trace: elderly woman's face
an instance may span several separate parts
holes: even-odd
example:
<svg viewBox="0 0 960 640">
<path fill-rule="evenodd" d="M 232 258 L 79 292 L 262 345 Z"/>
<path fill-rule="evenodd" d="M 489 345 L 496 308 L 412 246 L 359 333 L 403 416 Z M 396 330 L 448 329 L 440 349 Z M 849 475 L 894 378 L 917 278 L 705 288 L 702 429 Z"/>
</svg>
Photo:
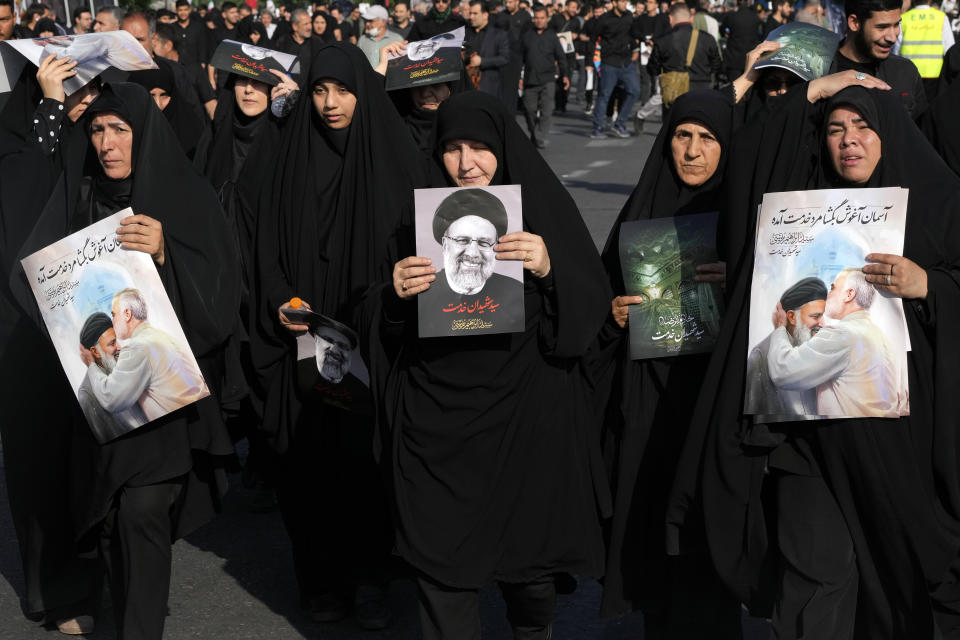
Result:
<svg viewBox="0 0 960 640">
<path fill-rule="evenodd" d="M 357 103 L 357 98 L 346 86 L 336 80 L 328 78 L 323 78 L 315 84 L 313 91 L 313 100 L 315 108 L 327 126 L 334 130 L 347 129 L 352 121 Z"/>
<path fill-rule="evenodd" d="M 91 122 L 90 129 L 91 141 L 105 175 L 110 179 L 119 180 L 128 177 L 132 172 L 132 156 L 133 134 L 131 126 L 117 114 L 109 112 L 105 112 L 95 115 Z"/>
<path fill-rule="evenodd" d="M 683 183 L 690 187 L 697 187 L 708 181 L 717 170 L 722 150 L 719 142 L 711 130 L 695 122 L 681 122 L 674 130 L 671 140 L 671 148 L 674 165 L 678 176 Z"/>
<path fill-rule="evenodd" d="M 496 172 L 498 163 L 495 155 L 485 143 L 472 140 L 451 140 L 444 145 L 442 156 L 444 167 L 450 177 L 457 186 L 464 187 L 480 187 L 489 185 Z"/>
<path fill-rule="evenodd" d="M 826 135 L 826 142 L 834 168 L 840 177 L 847 182 L 855 184 L 862 184 L 868 181 L 877 167 L 882 154 L 882 143 L 880 138 L 858 111 L 849 107 L 839 107 L 829 114 Z"/>
<path fill-rule="evenodd" d="M 249 78 L 237 78 L 234 87 L 235 100 L 238 107 L 243 114 L 249 117 L 254 117 L 259 115 L 267 109 L 269 102 L 269 97 L 270 87 L 265 83 Z"/>
<path fill-rule="evenodd" d="M 434 111 L 439 108 L 440 104 L 451 95 L 450 89 L 446 83 L 433 84 L 413 87 L 410 89 L 413 102 L 416 107 L 421 109 Z"/>
</svg>

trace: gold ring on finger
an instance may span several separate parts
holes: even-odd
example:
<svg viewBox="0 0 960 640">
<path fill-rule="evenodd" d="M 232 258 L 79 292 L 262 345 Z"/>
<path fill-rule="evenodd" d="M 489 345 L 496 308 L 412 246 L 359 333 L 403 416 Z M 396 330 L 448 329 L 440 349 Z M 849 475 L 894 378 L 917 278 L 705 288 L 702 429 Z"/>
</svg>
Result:
<svg viewBox="0 0 960 640">
<path fill-rule="evenodd" d="M 527 251 L 525 255 L 523 260 L 524 262 L 528 262 L 532 261 L 532 256 L 531 252 Z"/>
<path fill-rule="evenodd" d="M 891 275 L 888 274 L 886 277 L 886 285 L 889 286 L 890 286 L 891 282 Z"/>
</svg>

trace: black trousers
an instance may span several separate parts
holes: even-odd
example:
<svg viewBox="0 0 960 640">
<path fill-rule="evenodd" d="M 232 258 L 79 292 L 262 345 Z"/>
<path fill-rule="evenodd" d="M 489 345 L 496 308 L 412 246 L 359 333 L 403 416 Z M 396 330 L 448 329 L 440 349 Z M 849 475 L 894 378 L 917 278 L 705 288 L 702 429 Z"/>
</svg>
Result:
<svg viewBox="0 0 960 640">
<path fill-rule="evenodd" d="M 176 480 L 140 487 L 125 487 L 115 498 L 101 531 L 100 546 L 101 556 L 107 570 L 119 640 L 161 640 L 167 611 L 171 571 L 174 509 L 183 487 L 183 479 Z"/>
<path fill-rule="evenodd" d="M 481 640 L 481 627 L 478 590 L 470 589 L 456 589 L 442 585 L 422 575 L 417 580 L 422 640 Z M 515 640 L 550 640 L 552 633 L 552 623 L 556 613 L 557 599 L 555 580 L 550 576 L 533 582 L 520 584 L 498 583 L 507 606 L 507 616 L 513 630 Z"/>
<path fill-rule="evenodd" d="M 778 541 L 782 558 L 780 593 L 775 606 L 773 618 L 774 637 L 783 640 L 847 640 L 853 638 L 857 601 L 859 576 L 851 537 L 840 509 L 822 477 L 799 475 L 776 471 Z"/>
</svg>

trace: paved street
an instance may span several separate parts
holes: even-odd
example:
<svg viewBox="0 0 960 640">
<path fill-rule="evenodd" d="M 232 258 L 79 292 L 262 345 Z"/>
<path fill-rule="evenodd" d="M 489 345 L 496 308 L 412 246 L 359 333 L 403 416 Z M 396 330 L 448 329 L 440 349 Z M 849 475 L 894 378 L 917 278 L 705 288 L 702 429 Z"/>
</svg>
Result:
<svg viewBox="0 0 960 640">
<path fill-rule="evenodd" d="M 247 510 L 252 496 L 234 479 L 224 515 L 175 546 L 166 640 L 292 640 L 304 638 L 330 640 L 413 640 L 419 636 L 412 585 L 402 580 L 392 584 L 390 604 L 396 620 L 390 629 L 382 632 L 364 632 L 351 620 L 329 625 L 316 625 L 300 615 L 287 540 L 278 513 L 256 514 Z M 631 192 L 654 139 L 656 123 L 648 123 L 645 135 L 628 139 L 590 140 L 588 123 L 579 112 L 579 105 L 570 105 L 577 116 L 554 118 L 554 134 L 544 155 L 578 203 L 595 242 L 601 247 L 617 214 Z M 27 621 L 20 615 L 18 599 L 22 584 L 15 537 L 9 515 L 5 485 L 0 474 L 0 640 L 56 639 L 63 635 Z M 596 617 L 601 589 L 595 581 L 582 581 L 576 593 L 562 598 L 554 636 L 559 640 L 617 640 L 643 638 L 639 615 L 606 622 Z M 493 639 L 510 638 L 503 607 L 495 589 L 483 593 L 484 637 Z M 114 640 L 112 613 L 105 608 L 91 640 Z M 749 621 L 751 639 L 761 638 L 762 625 Z"/>
</svg>

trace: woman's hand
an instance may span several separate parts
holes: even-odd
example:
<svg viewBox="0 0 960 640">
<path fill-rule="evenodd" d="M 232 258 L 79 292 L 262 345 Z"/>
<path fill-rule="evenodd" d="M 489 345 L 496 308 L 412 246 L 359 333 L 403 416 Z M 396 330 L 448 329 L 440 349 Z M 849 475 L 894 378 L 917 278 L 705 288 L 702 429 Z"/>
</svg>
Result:
<svg viewBox="0 0 960 640">
<path fill-rule="evenodd" d="M 122 226 L 117 229 L 117 236 L 123 248 L 131 250 L 141 251 L 150 255 L 158 266 L 164 266 L 164 242 L 161 222 L 146 215 L 139 214 L 124 218 L 120 221 Z"/>
<path fill-rule="evenodd" d="M 740 102 L 744 98 L 746 93 L 759 79 L 760 71 L 754 70 L 753 67 L 763 56 L 766 53 L 774 51 L 780 48 L 780 44 L 774 41 L 762 41 L 752 50 L 747 54 L 745 68 L 743 74 L 732 81 L 736 102 Z"/>
<path fill-rule="evenodd" d="M 292 308 L 288 302 L 278 308 L 278 317 L 282 326 L 296 336 L 304 333 L 309 330 L 309 325 L 305 324 L 302 324 L 292 321 L 285 315 L 284 310 L 290 311 Z M 301 301 L 301 307 L 307 310 L 312 310 L 309 304 L 305 301 Z"/>
<path fill-rule="evenodd" d="M 393 272 L 393 283 L 395 292 L 400 299 L 409 299 L 429 289 L 430 285 L 436 278 L 436 269 L 432 267 L 430 258 L 412 256 L 404 259 L 395 264 Z"/>
<path fill-rule="evenodd" d="M 385 76 L 389 60 L 393 57 L 402 56 L 406 50 L 407 41 L 399 41 L 388 44 L 380 49 L 379 63 L 375 66 L 374 70 L 381 75 Z"/>
<path fill-rule="evenodd" d="M 271 73 L 279 78 L 280 82 L 271 89 L 270 97 L 271 101 L 283 96 L 299 90 L 299 87 L 295 81 L 289 76 L 276 69 L 269 69 Z"/>
<path fill-rule="evenodd" d="M 641 296 L 618 296 L 612 300 L 612 315 L 614 320 L 620 328 L 625 328 L 628 322 L 629 316 L 629 306 L 642 303 L 645 299 Z"/>
<path fill-rule="evenodd" d="M 912 261 L 904 257 L 891 254 L 871 253 L 866 256 L 866 260 L 875 264 L 867 264 L 862 269 L 867 281 L 875 285 L 878 289 L 885 290 L 897 297 L 908 299 L 925 299 L 928 292 L 927 272 Z"/>
<path fill-rule="evenodd" d="M 68 57 L 59 58 L 54 55 L 50 55 L 39 64 L 36 77 L 41 88 L 44 98 L 64 102 L 66 97 L 63 85 L 64 81 L 76 75 L 76 68 L 77 62 L 73 61 Z"/>
<path fill-rule="evenodd" d="M 725 284 L 725 262 L 720 262 L 710 263 L 696 266 L 695 282 L 704 282 Z"/>
<path fill-rule="evenodd" d="M 536 278 L 542 278 L 549 274 L 551 266 L 546 246 L 540 236 L 527 232 L 514 232 L 502 236 L 494 247 L 497 260 L 523 260 L 523 268 L 529 270 Z"/>
<path fill-rule="evenodd" d="M 892 89 L 889 84 L 870 75 L 852 69 L 828 75 L 812 80 L 808 85 L 807 97 L 809 102 L 814 103 L 819 100 L 827 99 L 849 86 L 859 85 L 869 89 L 872 88 L 886 90 Z"/>
</svg>

